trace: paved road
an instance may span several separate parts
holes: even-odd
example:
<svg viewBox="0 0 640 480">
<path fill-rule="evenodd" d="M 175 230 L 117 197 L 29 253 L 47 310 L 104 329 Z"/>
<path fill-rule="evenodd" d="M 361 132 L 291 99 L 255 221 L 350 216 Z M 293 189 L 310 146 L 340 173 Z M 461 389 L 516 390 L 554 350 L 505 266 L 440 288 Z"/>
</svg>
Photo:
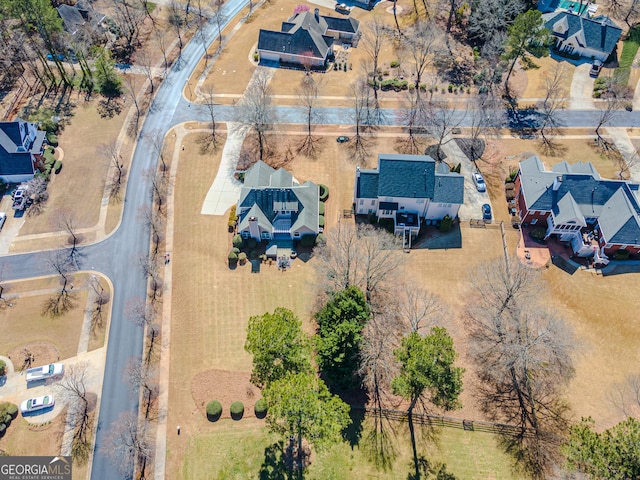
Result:
<svg viewBox="0 0 640 480">
<path fill-rule="evenodd" d="M 92 467 L 91 479 L 122 479 L 100 449 L 111 424 L 123 412 L 137 408 L 137 402 L 131 400 L 128 386 L 123 382 L 122 373 L 129 357 L 142 355 L 142 329 L 126 319 L 126 309 L 128 302 L 145 296 L 146 282 L 140 269 L 136 267 L 138 258 L 148 252 L 149 230 L 137 220 L 139 208 L 151 202 L 151 188 L 145 172 L 156 169 L 157 157 L 145 142 L 141 141 L 137 145 L 130 171 L 122 222 L 117 231 L 104 241 L 82 248 L 81 268 L 88 268 L 99 271 L 110 277 L 114 284 L 113 314 L 102 394 L 100 417 L 96 440 L 96 450 Z M 189 120 L 207 121 L 210 117 L 204 107 L 189 104 L 182 96 L 182 90 L 202 54 L 200 39 L 189 43 L 184 49 L 182 58 L 172 69 L 158 91 L 140 135 L 153 131 L 167 132 L 173 125 Z M 1 261 L 5 280 L 24 278 L 54 273 L 47 262 L 51 254 L 46 252 L 4 256 Z M 599 112 L 592 110 L 572 110 L 563 115 L 567 127 L 590 127 L 597 123 Z M 324 108 L 324 124 L 352 125 L 352 110 L 348 108 Z M 278 123 L 304 123 L 303 111 L 294 107 L 278 107 Z M 640 112 L 622 112 L 610 124 L 614 126 L 640 126 Z M 224 7 L 225 18 L 232 19 L 249 0 L 230 0 Z M 219 121 L 236 121 L 233 106 L 217 106 Z M 401 123 L 396 110 L 384 110 L 384 125 L 397 125 Z M 511 119 L 513 127 L 522 127 L 535 120 L 535 114 Z M 205 36 L 207 44 L 215 40 L 215 27 L 209 26 Z"/>
</svg>

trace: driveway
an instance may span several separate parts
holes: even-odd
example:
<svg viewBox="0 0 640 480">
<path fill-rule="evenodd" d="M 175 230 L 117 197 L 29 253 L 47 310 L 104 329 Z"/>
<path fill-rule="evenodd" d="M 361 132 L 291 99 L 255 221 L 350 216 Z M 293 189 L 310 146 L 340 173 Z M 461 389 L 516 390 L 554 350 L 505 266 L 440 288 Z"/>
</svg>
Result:
<svg viewBox="0 0 640 480">
<path fill-rule="evenodd" d="M 589 76 L 589 72 L 591 67 L 591 63 L 583 63 L 575 68 L 570 89 L 570 95 L 569 110 L 591 110 L 595 109 L 593 98 L 593 89 L 595 79 Z"/>
<path fill-rule="evenodd" d="M 461 163 L 461 174 L 465 177 L 464 188 L 464 203 L 460 208 L 458 214 L 460 221 L 469 221 L 473 219 L 482 219 L 482 213 L 481 208 L 483 204 L 487 204 L 491 205 L 491 201 L 487 192 L 478 192 L 472 178 L 472 173 L 478 171 L 473 164 L 460 148 L 453 139 L 441 147 L 447 156 L 447 162 L 451 164 Z M 494 210 L 492 205 L 492 211 Z"/>
</svg>

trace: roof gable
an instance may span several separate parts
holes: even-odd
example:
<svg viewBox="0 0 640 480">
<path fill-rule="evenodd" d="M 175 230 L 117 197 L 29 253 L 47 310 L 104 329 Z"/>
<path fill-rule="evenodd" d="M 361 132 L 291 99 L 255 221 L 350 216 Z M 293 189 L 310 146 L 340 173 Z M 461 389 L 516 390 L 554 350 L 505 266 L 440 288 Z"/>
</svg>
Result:
<svg viewBox="0 0 640 480">
<path fill-rule="evenodd" d="M 640 244 L 640 221 L 638 217 L 637 207 L 632 204 L 629 197 L 625 193 L 623 188 L 619 188 L 610 198 L 603 207 L 601 216 L 598 222 L 603 235 L 607 243 L 626 244 Z"/>
<path fill-rule="evenodd" d="M 571 37 L 575 38 L 580 47 L 584 47 L 609 54 L 613 51 L 622 31 L 611 19 L 605 16 L 599 16 L 592 19 L 568 12 L 564 11 L 558 11 L 547 14 L 544 14 L 545 23 L 545 27 L 551 31 L 556 37 L 567 39 Z"/>
<path fill-rule="evenodd" d="M 464 204 L 464 176 L 457 173 L 438 174 L 435 175 L 435 176 L 433 201 L 441 203 Z"/>
</svg>

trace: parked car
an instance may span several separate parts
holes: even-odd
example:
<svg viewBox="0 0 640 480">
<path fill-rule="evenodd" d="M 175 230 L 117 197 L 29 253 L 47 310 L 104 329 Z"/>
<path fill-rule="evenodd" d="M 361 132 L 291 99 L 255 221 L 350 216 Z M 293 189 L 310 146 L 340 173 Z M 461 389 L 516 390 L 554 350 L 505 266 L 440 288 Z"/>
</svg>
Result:
<svg viewBox="0 0 640 480">
<path fill-rule="evenodd" d="M 21 413 L 25 414 L 55 406 L 55 401 L 53 395 L 44 395 L 44 396 L 32 398 L 27 400 L 23 401 L 20 406 Z"/>
<path fill-rule="evenodd" d="M 0 230 L 1 230 L 5 222 L 7 217 L 5 212 L 0 212 Z"/>
<path fill-rule="evenodd" d="M 599 74 L 602 68 L 602 62 L 598 60 L 594 60 L 594 62 L 591 68 L 589 73 L 591 77 L 597 77 Z"/>
<path fill-rule="evenodd" d="M 351 11 L 353 7 L 347 5 L 343 3 L 335 5 L 335 9 L 337 12 L 342 13 L 348 15 Z"/>
<path fill-rule="evenodd" d="M 30 382 L 42 380 L 50 378 L 59 378 L 63 376 L 64 370 L 64 365 L 61 363 L 52 363 L 44 366 L 31 368 L 26 371 L 26 381 Z"/>
<path fill-rule="evenodd" d="M 479 192 L 485 192 L 486 190 L 486 185 L 483 176 L 479 173 L 473 173 L 473 180 L 476 187 Z"/>
<path fill-rule="evenodd" d="M 482 213 L 483 219 L 486 223 L 490 223 L 492 219 L 491 205 L 487 204 L 483 204 L 482 207 Z"/>
<path fill-rule="evenodd" d="M 347 136 L 338 136 L 336 140 L 337 140 L 338 143 L 345 143 L 349 141 L 351 139 Z"/>
</svg>

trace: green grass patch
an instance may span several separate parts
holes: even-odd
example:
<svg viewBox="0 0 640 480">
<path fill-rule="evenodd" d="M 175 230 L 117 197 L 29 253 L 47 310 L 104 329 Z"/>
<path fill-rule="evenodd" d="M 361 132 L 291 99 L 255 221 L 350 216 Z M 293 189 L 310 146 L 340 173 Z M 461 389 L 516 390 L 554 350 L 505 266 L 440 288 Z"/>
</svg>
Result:
<svg viewBox="0 0 640 480">
<path fill-rule="evenodd" d="M 619 62 L 619 66 L 617 70 L 617 74 L 620 82 L 625 85 L 628 83 L 630 74 L 630 69 L 638 49 L 640 46 L 640 26 L 635 26 L 629 30 L 626 38 L 623 43 L 623 47 Z"/>
<path fill-rule="evenodd" d="M 254 478 L 288 478 L 282 464 L 282 439 L 270 433 L 257 422 L 253 428 L 224 419 L 214 431 L 192 437 L 185 453 L 182 470 L 183 478 L 235 479 Z M 512 471 L 511 459 L 497 446 L 498 437 L 493 434 L 452 429 L 435 430 L 435 435 L 419 440 L 418 453 L 426 458 L 430 465 L 441 465 L 458 480 L 492 478 L 520 480 Z M 352 447 L 346 441 L 323 451 L 317 452 L 305 476 L 305 480 L 332 480 L 371 478 L 390 480 L 407 478 L 413 467 L 410 439 L 406 425 L 398 423 L 395 435 L 390 441 L 396 450 L 395 458 L 386 468 L 378 467 L 367 453 L 366 443 L 362 438 L 366 438 L 366 430 L 362 433 L 360 442 Z"/>
<path fill-rule="evenodd" d="M 45 159 L 45 163 L 48 164 L 54 164 L 56 161 L 53 148 L 49 147 L 44 150 L 44 154 L 43 155 Z"/>
<path fill-rule="evenodd" d="M 156 3 L 149 1 L 147 1 L 146 3 L 147 9 L 147 11 L 150 15 L 156 9 L 157 5 Z"/>
</svg>

